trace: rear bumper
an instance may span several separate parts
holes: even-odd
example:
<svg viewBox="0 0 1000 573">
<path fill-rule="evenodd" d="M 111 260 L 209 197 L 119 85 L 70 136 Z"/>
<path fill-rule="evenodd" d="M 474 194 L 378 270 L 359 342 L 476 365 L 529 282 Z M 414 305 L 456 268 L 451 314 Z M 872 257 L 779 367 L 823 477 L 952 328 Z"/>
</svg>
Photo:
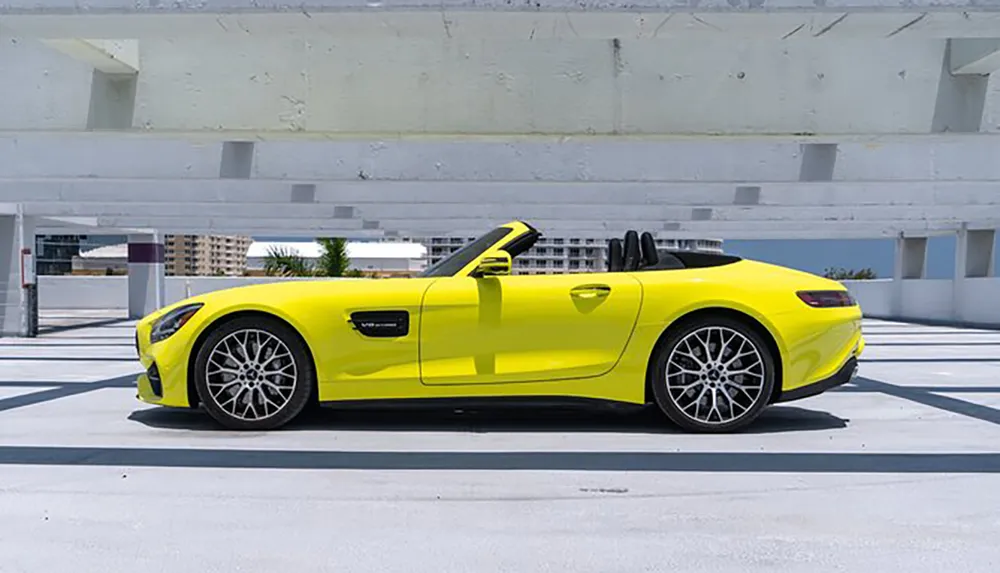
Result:
<svg viewBox="0 0 1000 573">
<path fill-rule="evenodd" d="M 820 394 L 830 389 L 840 386 L 849 382 L 858 375 L 858 361 L 856 357 L 852 355 L 845 363 L 833 376 L 810 384 L 787 391 L 781 393 L 775 403 L 787 402 L 810 397 Z"/>
</svg>

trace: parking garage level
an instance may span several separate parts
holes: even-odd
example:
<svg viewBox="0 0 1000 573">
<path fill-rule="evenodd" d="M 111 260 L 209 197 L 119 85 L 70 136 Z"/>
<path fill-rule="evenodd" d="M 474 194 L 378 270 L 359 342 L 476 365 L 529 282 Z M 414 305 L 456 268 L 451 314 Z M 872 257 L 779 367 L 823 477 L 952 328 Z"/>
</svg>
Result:
<svg viewBox="0 0 1000 573">
<path fill-rule="evenodd" d="M 820 396 L 772 408 L 745 434 L 710 436 L 681 434 L 652 414 L 618 415 L 563 411 L 316 412 L 284 432 L 242 433 L 219 430 L 204 414 L 150 407 L 135 400 L 132 322 L 113 313 L 46 311 L 38 339 L 0 339 L 0 571 L 74 570 L 79 573 L 115 570 L 453 572 L 518 570 L 613 571 L 817 571 L 822 570 L 997 571 L 1000 497 L 1000 332 L 866 320 L 868 345 L 858 381 Z"/>
</svg>

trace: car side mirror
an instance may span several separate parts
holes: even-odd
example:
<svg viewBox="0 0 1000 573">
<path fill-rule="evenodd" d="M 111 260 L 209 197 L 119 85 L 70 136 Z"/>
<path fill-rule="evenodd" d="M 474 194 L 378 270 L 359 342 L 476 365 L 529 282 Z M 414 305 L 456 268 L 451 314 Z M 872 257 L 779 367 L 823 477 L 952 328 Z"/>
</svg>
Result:
<svg viewBox="0 0 1000 573">
<path fill-rule="evenodd" d="M 509 275 L 511 272 L 512 262 L 510 254 L 503 251 L 497 253 L 483 258 L 476 268 L 473 274 L 474 277 L 501 276 Z"/>
</svg>

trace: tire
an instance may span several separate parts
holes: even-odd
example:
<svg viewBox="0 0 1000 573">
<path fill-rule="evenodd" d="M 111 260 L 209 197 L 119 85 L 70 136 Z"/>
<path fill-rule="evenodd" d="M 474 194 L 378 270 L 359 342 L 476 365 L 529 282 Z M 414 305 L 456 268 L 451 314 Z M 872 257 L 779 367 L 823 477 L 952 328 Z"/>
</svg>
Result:
<svg viewBox="0 0 1000 573">
<path fill-rule="evenodd" d="M 205 339 L 196 356 L 193 375 L 200 402 L 214 419 L 227 428 L 237 430 L 268 430 L 280 428 L 294 419 L 304 410 L 315 388 L 315 377 L 307 349 L 293 329 L 277 319 L 253 316 L 230 320 L 215 328 Z M 250 348 L 244 357 L 242 348 Z"/>
<path fill-rule="evenodd" d="M 775 382 L 775 359 L 762 337 L 745 323 L 725 316 L 703 316 L 682 323 L 659 344 L 654 352 L 650 381 L 656 403 L 670 420 L 685 430 L 700 433 L 720 433 L 737 431 L 750 425 L 768 404 Z M 725 355 L 721 358 L 716 353 L 720 351 Z"/>
</svg>

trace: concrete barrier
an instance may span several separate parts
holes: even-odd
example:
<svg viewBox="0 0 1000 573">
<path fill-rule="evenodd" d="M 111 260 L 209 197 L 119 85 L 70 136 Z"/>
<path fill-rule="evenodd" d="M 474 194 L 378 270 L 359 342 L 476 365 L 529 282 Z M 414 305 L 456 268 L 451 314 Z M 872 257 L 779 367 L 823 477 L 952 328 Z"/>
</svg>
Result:
<svg viewBox="0 0 1000 573">
<path fill-rule="evenodd" d="M 843 282 L 858 300 L 867 317 L 924 321 L 956 322 L 1000 327 L 1000 278 L 972 278 L 961 281 L 955 289 L 952 280 L 904 280 L 900 288 L 890 279 Z M 39 281 L 39 309 L 126 309 L 128 298 L 127 276 L 40 276 Z M 291 279 L 272 277 L 166 277 L 165 305 L 187 297 L 232 287 L 281 281 L 311 279 Z"/>
<path fill-rule="evenodd" d="M 39 309 L 128 309 L 128 282 L 126 276 L 39 276 Z M 282 281 L 316 280 L 305 278 L 255 277 L 166 277 L 164 304 L 171 304 L 188 297 L 233 287 Z"/>
<path fill-rule="evenodd" d="M 841 281 L 858 301 L 863 311 L 866 316 L 883 318 L 888 317 L 892 314 L 893 279 L 876 279 L 874 280 Z"/>
<path fill-rule="evenodd" d="M 994 327 L 1000 326 L 1000 305 L 996 301 L 1000 300 L 1000 278 L 966 278 L 955 285 L 954 281 L 947 279 L 906 279 L 898 286 L 892 279 L 881 279 L 866 281 L 842 281 L 858 300 L 866 317 L 930 322 L 953 323 Z"/>
<path fill-rule="evenodd" d="M 56 309 L 95 309 L 126 310 L 128 306 L 128 282 L 126 276 L 37 276 L 39 310 Z"/>
</svg>

